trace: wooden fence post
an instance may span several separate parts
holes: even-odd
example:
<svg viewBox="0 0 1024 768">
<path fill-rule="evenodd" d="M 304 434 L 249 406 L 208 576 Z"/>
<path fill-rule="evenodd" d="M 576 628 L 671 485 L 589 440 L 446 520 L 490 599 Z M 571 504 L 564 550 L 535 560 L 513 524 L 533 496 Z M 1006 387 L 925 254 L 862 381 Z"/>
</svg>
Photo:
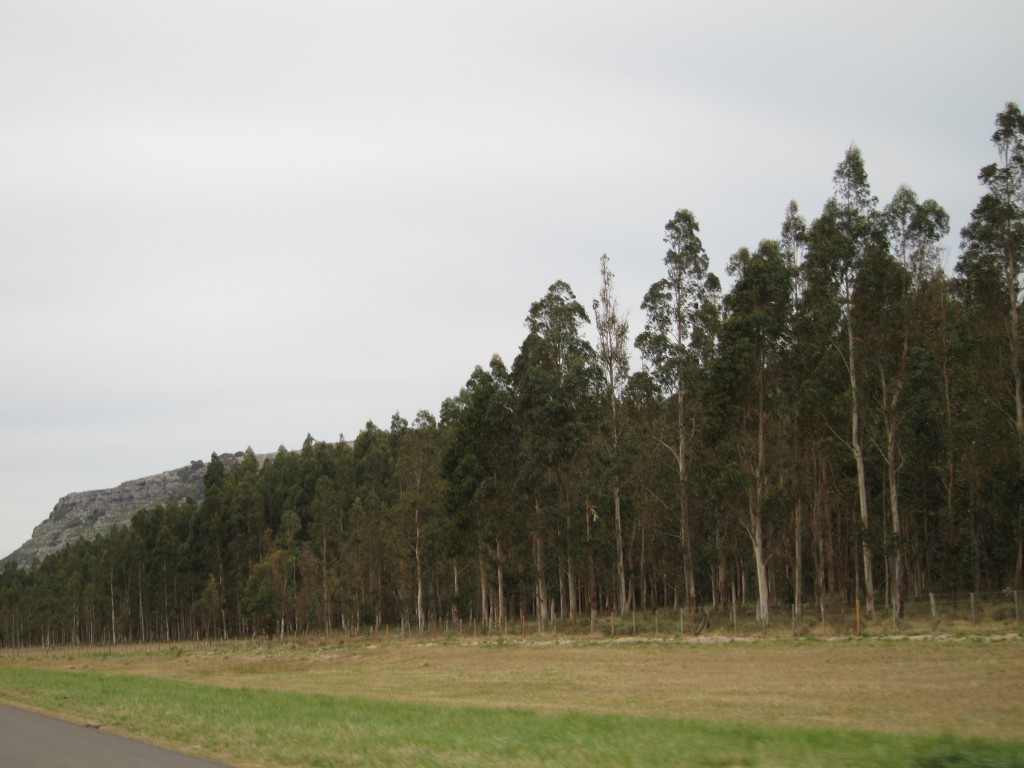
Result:
<svg viewBox="0 0 1024 768">
<path fill-rule="evenodd" d="M 933 632 L 937 627 L 939 622 L 935 597 L 934 593 L 929 593 L 932 618 L 933 626 Z"/>
</svg>

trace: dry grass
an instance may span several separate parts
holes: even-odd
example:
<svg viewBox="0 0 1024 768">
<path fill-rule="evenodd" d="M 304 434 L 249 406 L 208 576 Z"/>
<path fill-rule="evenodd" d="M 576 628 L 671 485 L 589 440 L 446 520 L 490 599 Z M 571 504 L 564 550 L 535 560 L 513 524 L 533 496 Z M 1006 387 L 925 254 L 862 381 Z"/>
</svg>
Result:
<svg viewBox="0 0 1024 768">
<path fill-rule="evenodd" d="M 282 644 L 230 643 L 207 645 L 35 651 L 0 655 L 0 665 L 143 675 L 223 686 L 362 697 L 370 699 L 491 708 L 519 708 L 539 711 L 612 713 L 706 722 L 816 727 L 883 732 L 1024 740 L 1024 636 L 1013 633 L 972 638 L 935 637 L 884 639 L 730 641 L 722 637 L 697 640 L 430 641 L 340 642 L 336 639 Z"/>
</svg>

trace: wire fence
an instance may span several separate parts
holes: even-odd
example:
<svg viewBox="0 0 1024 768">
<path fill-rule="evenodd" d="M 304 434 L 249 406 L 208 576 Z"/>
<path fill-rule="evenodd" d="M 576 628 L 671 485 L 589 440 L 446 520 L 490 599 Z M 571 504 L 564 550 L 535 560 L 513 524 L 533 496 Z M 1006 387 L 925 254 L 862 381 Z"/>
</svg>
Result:
<svg viewBox="0 0 1024 768">
<path fill-rule="evenodd" d="M 794 605 L 772 605 L 767 626 L 757 615 L 756 605 L 749 603 L 714 608 L 709 606 L 693 612 L 671 607 L 645 611 L 603 611 L 592 617 L 581 612 L 575 619 L 552 617 L 543 622 L 534 617 L 521 616 L 501 623 L 469 620 L 464 622 L 430 622 L 428 627 L 420 631 L 405 623 L 400 627 L 364 628 L 363 632 L 378 637 L 414 638 L 418 636 L 477 638 L 595 637 L 664 639 L 694 637 L 720 637 L 787 636 L 836 637 L 862 635 L 981 634 L 1021 631 L 1022 592 L 1007 590 L 999 592 L 971 593 L 930 593 L 907 598 L 894 622 L 892 606 L 880 599 L 876 604 L 874 618 L 869 616 L 864 606 L 856 602 L 804 603 L 797 612 Z"/>
<path fill-rule="evenodd" d="M 897 612 L 890 601 L 876 599 L 874 616 L 870 616 L 865 605 L 857 601 L 850 603 L 803 604 L 799 612 L 790 606 L 792 631 L 797 634 L 853 635 L 868 632 L 875 634 L 886 632 L 909 633 L 937 633 L 1008 630 L 1013 631 L 1021 628 L 1023 594 L 1015 589 L 989 592 L 926 593 L 906 598 Z M 734 625 L 737 630 L 761 624 L 748 609 L 735 619 Z M 784 626 L 785 608 L 778 605 L 772 622 L 778 626 Z"/>
<path fill-rule="evenodd" d="M 678 608 L 663 607 L 655 611 L 601 612 L 592 625 L 588 616 L 580 615 L 576 621 L 552 619 L 542 626 L 536 619 L 521 619 L 501 627 L 474 624 L 470 630 L 460 626 L 457 632 L 493 635 L 581 635 L 592 634 L 617 637 L 751 636 L 769 634 L 793 634 L 801 636 L 848 636 L 866 634 L 933 634 L 1020 631 L 1023 593 L 1005 589 L 998 592 L 927 593 L 905 599 L 895 620 L 892 605 L 880 598 L 876 603 L 874 616 L 869 616 L 864 605 L 857 602 L 804 603 L 798 612 L 793 605 L 772 605 L 767 625 L 758 617 L 756 606 L 750 603 L 700 609 L 694 613 Z M 451 634 L 455 628 L 445 627 L 446 633 Z"/>
</svg>

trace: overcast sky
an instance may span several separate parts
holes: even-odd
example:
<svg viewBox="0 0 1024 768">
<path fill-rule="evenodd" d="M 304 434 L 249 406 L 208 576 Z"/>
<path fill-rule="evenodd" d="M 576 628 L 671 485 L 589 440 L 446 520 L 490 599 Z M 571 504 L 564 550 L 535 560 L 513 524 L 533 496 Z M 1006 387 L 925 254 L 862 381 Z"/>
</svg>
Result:
<svg viewBox="0 0 1024 768">
<path fill-rule="evenodd" d="M 634 335 L 642 327 L 641 296 L 663 272 L 663 227 L 679 207 L 694 210 L 715 272 L 740 248 L 777 235 L 789 199 L 812 219 L 830 194 L 832 173 L 852 141 L 862 149 L 874 192 L 884 204 L 902 182 L 945 206 L 957 233 L 981 194 L 976 173 L 995 158 L 989 141 L 995 116 L 1009 100 L 1024 100 L 1024 4 L 1017 2 L 520 2 L 104 1 L 0 0 L 0 557 L 20 546 L 66 492 L 108 487 L 222 452 L 298 448 L 308 433 L 319 440 L 353 439 L 369 419 L 385 429 L 396 410 L 410 420 L 458 392 L 474 368 L 498 352 L 511 364 L 525 335 L 524 317 L 554 280 L 568 281 L 586 308 L 597 293 L 600 255 L 607 252 Z M 956 263 L 959 237 L 949 238 L 946 264 Z"/>
</svg>

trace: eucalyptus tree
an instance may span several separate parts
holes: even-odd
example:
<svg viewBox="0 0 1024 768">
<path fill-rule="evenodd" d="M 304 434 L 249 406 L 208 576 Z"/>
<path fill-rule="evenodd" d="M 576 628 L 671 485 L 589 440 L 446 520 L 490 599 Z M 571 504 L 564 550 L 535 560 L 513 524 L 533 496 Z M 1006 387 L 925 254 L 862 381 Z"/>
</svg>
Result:
<svg viewBox="0 0 1024 768">
<path fill-rule="evenodd" d="M 646 612 L 652 601 L 655 580 L 669 574 L 681 574 L 682 551 L 674 531 L 678 531 L 678 466 L 673 455 L 654 439 L 664 433 L 665 402 L 662 393 L 648 371 L 643 368 L 631 375 L 623 393 L 622 411 L 627 429 L 622 433 L 621 454 L 624 460 L 624 476 L 632 510 L 629 529 L 624 533 L 628 580 L 627 597 L 630 608 Z"/>
<path fill-rule="evenodd" d="M 873 356 L 878 368 L 878 393 L 884 437 L 883 456 L 886 472 L 892 540 L 891 596 L 894 627 L 901 615 L 904 590 L 905 531 L 901 514 L 900 471 L 903 462 L 900 435 L 905 409 L 903 396 L 906 389 L 912 346 L 924 330 L 923 320 L 928 314 L 926 288 L 939 269 L 941 240 L 949 231 L 948 214 L 933 200 L 919 202 L 916 194 L 906 185 L 899 187 L 891 202 L 881 212 L 881 225 L 887 238 L 888 250 L 876 249 L 869 269 L 865 270 L 866 282 L 860 287 L 867 297 L 861 308 Z"/>
<path fill-rule="evenodd" d="M 826 203 L 821 216 L 813 222 L 809 231 L 806 262 L 808 281 L 817 283 L 807 286 L 818 298 L 834 302 L 834 348 L 841 358 L 847 375 L 849 438 L 845 443 L 855 464 L 859 523 L 861 530 L 862 573 L 866 613 L 869 619 L 874 619 L 875 600 L 873 547 L 870 523 L 866 460 L 865 407 L 860 366 L 860 331 L 857 304 L 866 294 L 858 289 L 868 261 L 886 247 L 876 208 L 877 200 L 871 193 L 862 156 L 857 146 L 851 146 L 833 175 L 834 193 Z"/>
<path fill-rule="evenodd" d="M 636 345 L 650 369 L 650 374 L 666 401 L 675 401 L 672 433 L 657 435 L 657 441 L 673 455 L 677 469 L 678 530 L 683 559 L 682 568 L 687 607 L 694 611 L 697 602 L 694 559 L 691 535 L 691 507 L 693 484 L 690 462 L 697 395 L 702 369 L 713 346 L 719 311 L 717 301 L 720 285 L 718 279 L 709 269 L 709 260 L 699 236 L 699 225 L 692 211 L 680 209 L 666 225 L 664 241 L 670 246 L 663 260 L 668 274 L 649 288 L 641 305 L 647 316 L 644 331 L 636 338 Z"/>
<path fill-rule="evenodd" d="M 532 498 L 534 513 L 533 538 L 539 615 L 544 618 L 547 598 L 544 555 L 549 538 L 559 545 L 559 595 L 562 614 L 575 621 L 578 610 L 577 573 L 579 534 L 576 524 L 579 514 L 591 514 L 583 479 L 585 471 L 581 466 L 592 435 L 601 375 L 593 348 L 581 335 L 581 327 L 590 322 L 587 314 L 568 284 L 560 280 L 551 285 L 544 297 L 532 304 L 526 320 L 528 333 L 513 364 L 511 375 L 517 398 L 517 423 L 521 434 L 519 480 L 524 491 Z"/>
<path fill-rule="evenodd" d="M 792 317 L 794 271 L 777 241 L 765 240 L 754 253 L 742 248 L 729 261 L 728 272 L 735 282 L 724 300 L 724 318 L 720 335 L 720 347 L 716 368 L 719 374 L 714 381 L 718 397 L 724 400 L 726 442 L 731 443 L 734 459 L 745 479 L 746 513 L 741 522 L 752 544 L 758 592 L 758 618 L 766 628 L 769 622 L 769 588 L 766 545 L 766 501 L 772 487 L 779 487 L 780 457 L 768 455 L 769 443 L 778 445 L 783 442 L 779 424 L 782 407 L 779 368 Z"/>
<path fill-rule="evenodd" d="M 450 554 L 468 556 L 474 552 L 479 578 L 479 616 L 503 628 L 506 616 L 506 571 L 520 526 L 515 507 L 513 491 L 516 478 L 517 433 L 514 420 L 514 395 L 508 371 L 500 356 L 494 354 L 487 370 L 477 366 L 457 396 L 446 400 L 441 409 L 441 423 L 447 434 L 441 459 L 441 476 L 445 480 Z M 453 566 L 455 596 L 459 593 L 457 564 Z M 493 591 L 490 575 L 496 577 Z"/>
<path fill-rule="evenodd" d="M 0 636 L 6 647 L 18 647 L 31 642 L 31 628 L 30 624 L 32 611 L 31 594 L 32 572 L 18 566 L 11 560 L 4 565 L 0 580 Z"/>
<path fill-rule="evenodd" d="M 805 498 L 810 499 L 812 518 L 811 530 L 817 535 L 821 529 L 819 521 L 822 506 L 817 503 L 817 467 L 819 456 L 818 435 L 813 425 L 813 419 L 807 419 L 799 397 L 802 385 L 799 361 L 801 351 L 798 344 L 797 319 L 794 315 L 790 321 L 790 338 L 783 372 L 778 378 L 790 401 L 788 412 L 790 440 L 786 441 L 789 447 L 789 484 L 793 498 L 792 538 L 793 556 L 793 587 L 794 625 L 801 620 L 803 577 L 803 515 Z M 803 262 L 807 248 L 807 226 L 795 200 L 791 200 L 787 207 L 781 231 L 780 247 L 782 256 L 791 276 L 791 312 L 795 312 L 802 299 L 804 288 Z M 824 595 L 823 558 L 818 556 L 821 543 L 819 536 L 815 536 L 815 573 L 818 596 Z"/>
<path fill-rule="evenodd" d="M 375 626 L 381 622 L 395 594 L 393 580 L 395 575 L 394 560 L 395 548 L 389 519 L 394 490 L 394 436 L 397 425 L 394 419 L 389 433 L 369 421 L 355 440 L 353 450 L 353 472 L 356 494 L 349 517 L 351 535 L 347 536 L 344 564 L 348 577 L 351 597 L 361 619 L 373 622 Z"/>
<path fill-rule="evenodd" d="M 610 465 L 612 477 L 612 492 L 615 530 L 616 572 L 618 587 L 618 604 L 620 615 L 625 615 L 627 601 L 621 499 L 621 458 L 619 454 L 619 447 L 622 428 L 619 404 L 629 377 L 628 322 L 619 313 L 618 304 L 614 291 L 614 276 L 609 267 L 607 254 L 601 257 L 601 287 L 598 298 L 592 304 L 598 336 L 597 356 L 604 375 L 605 383 L 607 426 L 606 430 L 610 446 Z"/>
<path fill-rule="evenodd" d="M 1018 466 L 1015 486 L 1018 500 L 1024 487 L 1024 369 L 1022 365 L 1020 308 L 1024 297 L 1021 284 L 1022 259 L 1021 254 L 1024 243 L 1024 116 L 1015 102 L 1010 102 L 996 117 L 992 143 L 996 147 L 997 161 L 981 169 L 977 177 L 986 190 L 971 215 L 971 220 L 961 232 L 961 259 L 958 270 L 967 275 L 988 270 L 998 272 L 1003 295 L 1001 304 L 1004 317 L 1011 391 L 1007 411 L 1017 445 Z M 1014 580 L 1015 588 L 1020 589 L 1024 570 L 1024 502 L 1018 502 L 1015 526 L 1017 553 Z"/>
<path fill-rule="evenodd" d="M 403 526 L 411 530 L 411 548 L 415 566 L 415 611 L 418 630 L 422 633 L 426 627 L 426 614 L 424 604 L 424 572 L 426 555 L 432 551 L 437 529 L 436 520 L 441 504 L 439 431 L 436 419 L 428 411 L 420 410 L 411 428 L 401 431 L 396 452 L 395 475 L 398 486 L 396 510 Z"/>
<path fill-rule="evenodd" d="M 230 572 L 229 549 L 231 543 L 227 523 L 228 517 L 227 472 L 219 456 L 212 454 L 204 476 L 204 497 L 200 513 L 193 518 L 188 551 L 191 561 L 189 565 L 191 570 L 213 577 L 216 583 L 216 592 L 219 602 L 218 608 L 221 630 L 226 638 L 228 631 L 228 621 L 227 608 L 234 585 L 229 583 L 227 576 Z"/>
<path fill-rule="evenodd" d="M 956 516 L 946 523 L 958 533 L 958 560 L 970 560 L 974 584 L 980 589 L 986 540 L 990 536 L 1007 536 L 1016 543 L 1015 531 L 1002 529 L 1003 518 L 1016 516 L 1017 496 L 1011 488 L 1018 472 L 1013 403 L 1013 387 L 1006 321 L 1008 314 L 1003 268 L 991 251 L 982 253 L 977 249 L 964 249 L 956 266 L 956 278 L 952 284 L 949 316 L 950 338 L 950 438 L 956 461 L 953 492 Z M 986 478 L 996 471 L 1010 488 L 986 487 Z"/>
<path fill-rule="evenodd" d="M 232 626 L 237 630 L 241 628 L 244 618 L 241 604 L 247 582 L 253 567 L 263 557 L 262 544 L 266 527 L 266 507 L 262 484 L 259 475 L 259 462 L 251 448 L 246 450 L 241 459 L 226 471 L 223 487 L 224 535 L 225 600 Z"/>
<path fill-rule="evenodd" d="M 805 492 L 811 511 L 810 525 L 818 607 L 823 619 L 828 599 L 844 599 L 850 557 L 860 558 L 862 553 L 847 548 L 843 537 L 849 517 L 838 512 L 857 491 L 840 487 L 848 478 L 847 464 L 852 454 L 849 443 L 842 435 L 850 421 L 849 376 L 844 352 L 846 327 L 839 283 L 839 255 L 850 249 L 839 225 L 838 207 L 834 199 L 826 203 L 820 216 L 812 221 L 803 238 L 804 252 L 797 281 L 799 288 L 793 330 L 793 343 L 787 354 L 786 377 L 795 419 L 801 437 L 803 465 L 802 474 L 810 480 Z"/>
<path fill-rule="evenodd" d="M 335 476 L 323 475 L 317 481 L 311 506 L 312 520 L 310 533 L 319 555 L 320 594 L 322 602 L 322 624 L 325 632 L 331 633 L 333 608 L 337 578 L 331 564 L 340 549 L 340 540 L 344 531 L 343 518 L 344 503 L 342 491 Z"/>
</svg>

